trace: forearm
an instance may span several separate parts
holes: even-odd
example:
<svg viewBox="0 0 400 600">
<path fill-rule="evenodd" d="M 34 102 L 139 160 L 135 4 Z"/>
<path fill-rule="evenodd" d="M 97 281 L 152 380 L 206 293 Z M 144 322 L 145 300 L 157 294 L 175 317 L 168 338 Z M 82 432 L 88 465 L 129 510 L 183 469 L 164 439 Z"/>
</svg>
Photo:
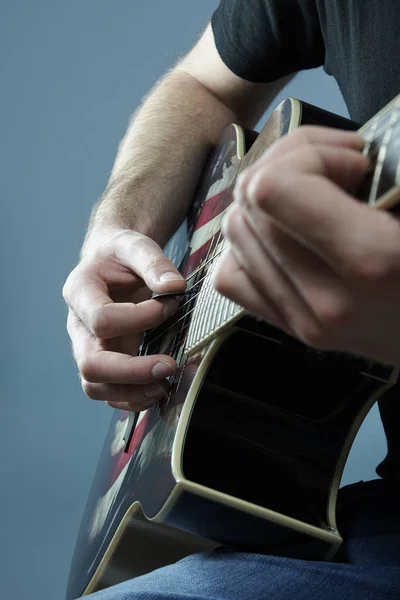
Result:
<svg viewBox="0 0 400 600">
<path fill-rule="evenodd" d="M 131 120 L 126 134 L 120 145 L 108 185 L 102 197 L 93 210 L 83 250 L 90 245 L 90 238 L 98 232 L 113 228 L 133 229 L 155 239 L 162 246 L 181 222 L 188 210 L 205 160 L 211 148 L 217 142 L 223 128 L 235 119 L 235 115 L 217 97 L 190 75 L 182 71 L 173 71 L 157 85 Z"/>
</svg>

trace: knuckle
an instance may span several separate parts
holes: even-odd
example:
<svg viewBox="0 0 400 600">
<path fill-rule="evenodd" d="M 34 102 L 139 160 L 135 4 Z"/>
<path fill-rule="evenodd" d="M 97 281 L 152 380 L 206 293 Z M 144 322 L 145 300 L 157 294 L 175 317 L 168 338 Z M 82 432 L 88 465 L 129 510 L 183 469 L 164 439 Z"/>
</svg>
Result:
<svg viewBox="0 0 400 600">
<path fill-rule="evenodd" d="M 99 386 L 96 385 L 82 378 L 81 381 L 82 388 L 84 392 L 89 398 L 94 400 L 98 400 L 102 399 L 101 397 L 100 390 Z"/>
<path fill-rule="evenodd" d="M 388 256 L 377 252 L 370 256 L 366 254 L 358 254 L 348 259 L 347 266 L 347 270 L 350 276 L 358 283 L 371 284 L 376 284 L 390 277 L 392 269 L 392 262 Z"/>
<path fill-rule="evenodd" d="M 305 318 L 299 329 L 300 335 L 305 342 L 312 347 L 323 349 L 329 349 L 332 345 L 334 337 L 337 338 L 339 332 L 347 326 L 354 312 L 354 306 L 350 299 L 346 298 L 334 298 L 328 299 L 324 298 L 318 303 L 313 303 L 313 314 Z"/>
<path fill-rule="evenodd" d="M 69 276 L 63 286 L 62 291 L 62 296 L 66 303 L 68 304 L 68 301 L 70 293 L 70 289 Z"/>
<path fill-rule="evenodd" d="M 76 301 L 76 298 L 80 291 L 86 283 L 86 277 L 88 265 L 82 260 L 68 276 L 63 286 L 62 291 L 62 296 L 67 304 L 69 306 L 73 307 Z"/>
<path fill-rule="evenodd" d="M 82 378 L 88 383 L 96 383 L 98 378 L 97 373 L 96 364 L 92 356 L 86 356 L 77 360 L 77 365 Z"/>
<path fill-rule="evenodd" d="M 318 132 L 322 131 L 323 128 L 321 126 L 311 125 L 302 125 L 291 132 L 292 138 L 293 140 L 295 137 L 297 142 L 301 142 L 310 146 L 314 143 L 315 137 Z"/>
<path fill-rule="evenodd" d="M 310 146 L 312 142 L 315 127 L 308 125 L 303 125 L 300 127 L 298 127 L 293 130 L 291 130 L 285 139 L 289 142 L 296 148 L 302 147 L 303 150 L 305 146 Z"/>
<path fill-rule="evenodd" d="M 229 212 L 224 219 L 222 229 L 224 234 L 227 238 L 232 240 L 235 236 L 237 229 L 237 222 L 236 213 L 234 212 Z"/>
<path fill-rule="evenodd" d="M 63 286 L 62 291 L 62 296 L 67 304 L 71 304 L 71 299 L 73 294 L 74 284 L 76 277 L 76 269 L 74 269 L 68 276 Z"/>
<path fill-rule="evenodd" d="M 256 173 L 249 181 L 247 187 L 247 196 L 249 204 L 262 209 L 279 191 L 282 185 L 282 178 L 278 176 L 269 167 Z"/>
<path fill-rule="evenodd" d="M 90 328 L 94 336 L 100 339 L 107 339 L 110 333 L 110 318 L 106 313 L 104 309 L 106 307 L 100 307 L 91 314 L 90 319 Z"/>
<path fill-rule="evenodd" d="M 315 307 L 315 311 L 322 331 L 326 334 L 339 327 L 345 326 L 352 315 L 354 307 L 350 301 L 341 299 L 339 300 L 333 298 L 330 302 L 325 300 Z"/>
<path fill-rule="evenodd" d="M 70 310 L 68 313 L 66 325 L 67 332 L 71 340 L 73 340 L 73 339 L 76 329 L 75 317 Z"/>
<path fill-rule="evenodd" d="M 253 169 L 250 166 L 250 168 L 239 174 L 237 177 L 234 189 L 234 197 L 237 199 L 242 197 L 244 193 L 250 176 Z"/>
</svg>

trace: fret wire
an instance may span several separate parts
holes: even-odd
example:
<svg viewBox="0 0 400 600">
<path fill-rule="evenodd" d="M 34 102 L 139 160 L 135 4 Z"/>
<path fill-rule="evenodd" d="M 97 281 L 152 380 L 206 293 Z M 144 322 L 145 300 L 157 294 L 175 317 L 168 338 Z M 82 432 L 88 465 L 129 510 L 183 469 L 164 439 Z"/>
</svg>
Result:
<svg viewBox="0 0 400 600">
<path fill-rule="evenodd" d="M 222 325 L 221 318 L 223 307 L 223 302 L 221 301 L 222 295 L 219 295 L 218 299 L 217 297 L 218 311 L 218 327 Z"/>
<path fill-rule="evenodd" d="M 213 331 L 213 326 L 215 319 L 215 310 L 216 306 L 214 301 L 213 303 L 213 287 L 211 282 L 214 269 L 215 269 L 215 262 L 210 267 L 209 271 L 210 277 L 206 291 L 208 295 L 207 299 L 209 303 L 209 311 L 203 311 L 204 316 L 203 320 L 205 324 L 204 330 L 203 337 L 206 337 L 209 330 Z"/>
<path fill-rule="evenodd" d="M 216 309 L 217 317 L 217 326 L 221 325 L 220 324 L 221 308 L 221 301 L 222 295 L 220 294 L 218 294 L 217 299 L 217 305 Z M 225 240 L 223 239 L 221 240 L 222 248 L 223 249 L 224 248 Z"/>
<path fill-rule="evenodd" d="M 216 304 L 213 298 L 217 293 L 214 289 L 211 282 L 213 272 L 215 268 L 215 263 L 210 265 L 207 275 L 209 276 L 209 281 L 205 287 L 204 294 L 209 305 L 209 310 L 203 310 L 202 313 L 200 333 L 199 341 L 205 338 L 214 328 L 216 313 Z M 220 230 L 217 240 L 217 248 L 223 241 L 222 232 Z M 221 254 L 224 248 L 222 247 L 218 253 L 218 257 Z"/>
<path fill-rule="evenodd" d="M 211 258 L 206 262 L 204 264 L 201 268 L 196 269 L 195 273 L 197 274 L 200 270 L 204 270 L 207 265 L 214 260 L 215 256 Z M 192 285 L 192 287 L 185 290 L 187 292 L 188 292 L 192 289 L 198 285 L 198 283 L 202 281 L 202 279 L 200 279 Z M 191 275 L 185 280 L 188 281 L 192 278 L 192 275 Z"/>
<path fill-rule="evenodd" d="M 211 298 L 211 302 L 214 300 L 213 312 L 210 316 L 209 323 L 209 327 L 210 331 L 215 330 L 218 319 L 218 310 L 217 312 L 218 303 L 218 299 L 221 295 L 217 293 L 211 282 L 214 269 L 215 269 L 216 263 L 210 267 L 211 271 L 210 278 Z M 223 246 L 224 241 L 222 236 L 222 232 L 220 232 L 218 243 Z M 208 331 L 204 334 L 207 335 Z M 217 300 L 215 303 L 215 297 Z"/>
<path fill-rule="evenodd" d="M 205 302 L 207 302 L 209 297 L 209 290 L 212 286 L 211 281 L 211 273 L 215 265 L 214 259 L 220 255 L 220 252 L 216 252 L 219 245 L 222 234 L 220 229 L 218 233 L 213 239 L 213 250 L 212 248 L 213 255 L 212 259 L 208 261 L 208 267 L 204 282 L 200 291 L 200 293 Z M 193 318 L 194 324 L 188 336 L 197 341 L 203 338 L 207 329 L 207 317 L 209 317 L 207 310 L 203 310 L 199 315 L 195 314 Z M 204 303 L 199 301 L 195 304 L 198 306 Z"/>
<path fill-rule="evenodd" d="M 173 324 L 163 331 L 149 343 L 149 346 L 159 339 L 161 337 L 165 335 L 169 330 L 174 328 L 179 322 L 186 318 L 186 316 L 190 314 L 199 306 L 203 304 L 207 301 L 207 297 L 206 299 L 201 301 L 197 301 L 192 309 L 188 311 L 181 317 L 177 320 Z M 177 310 L 172 316 L 180 312 L 182 308 L 183 308 L 192 302 L 194 298 L 195 298 L 201 295 L 201 292 L 199 292 L 190 300 L 185 303 L 180 307 Z M 224 248 L 222 248 L 216 255 L 214 258 L 217 258 L 222 252 Z M 183 329 L 184 325 L 178 331 L 176 335 L 179 335 Z M 207 279 L 207 275 L 203 278 L 203 279 Z"/>
<path fill-rule="evenodd" d="M 214 311 L 211 316 L 211 332 L 218 321 L 218 316 L 222 316 L 220 325 L 235 313 L 235 304 L 211 289 L 211 283 L 207 283 L 207 278 L 211 279 L 212 272 L 215 267 L 214 260 L 224 251 L 223 246 L 218 253 L 210 257 L 210 255 L 218 245 L 221 232 L 217 235 L 212 239 L 207 252 L 205 262 L 201 265 L 186 278 L 187 283 L 202 270 L 202 277 L 185 292 L 187 293 L 202 284 L 203 295 L 199 292 L 195 294 L 181 306 L 177 309 L 176 314 L 183 309 L 191 302 L 195 302 L 194 306 L 181 317 L 172 325 L 148 344 L 147 348 L 163 335 L 183 320 L 197 308 L 208 301 Z M 399 116 L 400 97 L 390 111 L 389 126 L 385 121 L 389 111 L 373 121 L 364 135 L 365 144 L 362 153 L 372 159 L 377 153 L 377 163 L 369 195 L 369 204 L 376 204 L 380 181 L 383 169 L 388 153 L 388 148 L 394 132 L 395 124 Z M 400 179 L 400 160 L 396 168 L 395 183 Z M 175 337 L 173 346 L 177 344 L 177 338 L 186 325 L 182 325 Z M 383 133 L 385 133 L 382 143 L 372 146 Z M 203 276 L 204 270 L 209 265 L 209 271 Z M 200 300 L 200 294 L 206 297 Z M 207 311 L 202 311 L 203 318 Z M 203 336 L 203 329 L 199 331 Z"/>
<path fill-rule="evenodd" d="M 178 312 L 185 306 L 191 302 L 198 296 L 200 292 L 199 292 L 195 294 L 188 300 L 178 308 L 175 312 L 170 315 L 170 318 Z M 183 296 L 189 292 L 190 290 L 194 289 L 202 282 L 207 278 L 207 273 L 203 278 L 197 281 L 192 287 L 187 290 L 182 294 Z M 213 258 L 208 261 L 210 263 L 215 259 L 219 257 L 223 250 L 223 249 L 217 253 Z"/>
<path fill-rule="evenodd" d="M 225 296 L 223 300 L 223 305 L 222 320 L 222 324 L 226 322 L 228 318 L 228 311 L 229 301 Z"/>
<path fill-rule="evenodd" d="M 200 291 L 200 296 L 196 304 L 196 312 L 193 318 L 195 322 L 196 326 L 193 326 L 189 329 L 188 340 L 193 340 L 194 344 L 202 338 L 206 327 L 206 316 L 208 316 L 208 312 L 206 309 L 199 312 L 198 308 L 205 303 L 208 304 L 210 283 L 210 269 L 215 262 L 210 260 L 204 282 Z M 213 251 L 214 253 L 217 248 L 218 239 L 216 236 Z"/>
<path fill-rule="evenodd" d="M 214 307 L 212 315 L 210 321 L 210 325 L 211 331 L 215 330 L 217 321 L 218 321 L 218 311 L 217 313 L 218 299 L 217 293 L 216 291 L 213 295 L 214 303 Z"/>
<path fill-rule="evenodd" d="M 222 324 L 226 323 L 228 316 L 228 310 L 229 302 L 228 298 L 224 297 L 223 300 L 223 306 L 221 318 L 221 324 Z"/>
<path fill-rule="evenodd" d="M 224 246 L 210 258 L 210 254 L 215 251 L 219 244 L 223 239 L 222 231 L 220 229 L 217 234 L 213 236 L 207 252 L 205 262 L 200 266 L 186 278 L 187 282 L 202 270 L 204 274 L 205 267 L 213 264 L 216 258 L 220 256 L 224 249 Z M 158 339 L 166 334 L 169 330 L 174 328 L 180 321 L 184 319 L 199 306 L 208 300 L 206 299 L 200 302 L 200 298 L 195 303 L 192 309 L 188 311 L 173 324 L 162 332 L 147 344 L 147 348 L 152 344 L 154 344 Z M 204 282 L 199 292 L 195 294 L 175 311 L 170 317 L 170 318 L 179 312 L 201 295 L 202 290 L 204 287 Z M 208 272 L 192 285 L 189 289 L 184 292 L 184 294 L 199 286 L 200 283 L 207 281 Z M 177 340 L 185 325 L 183 325 L 174 336 L 175 340 Z M 207 312 L 206 311 L 202 311 L 203 315 Z"/>
<path fill-rule="evenodd" d="M 184 321 L 183 322 L 181 326 L 178 330 L 175 335 L 176 337 L 180 335 L 186 325 L 184 322 L 185 318 L 194 310 L 194 306 L 191 310 L 189 310 L 180 318 L 172 325 L 167 328 L 166 330 L 161 333 L 150 342 L 149 345 L 154 344 L 157 340 L 165 335 L 169 330 L 174 328 L 180 321 Z"/>
<path fill-rule="evenodd" d="M 214 240 L 212 238 L 205 260 L 206 261 L 202 264 L 186 278 L 187 282 L 201 270 L 205 268 L 209 262 L 213 260 L 216 257 L 209 258 L 210 252 L 211 247 Z M 185 290 L 188 291 L 190 290 Z"/>
<path fill-rule="evenodd" d="M 196 331 L 193 331 L 193 338 L 198 341 L 203 335 L 203 331 L 205 327 L 206 310 L 202 310 L 199 314 L 199 310 L 197 310 L 197 315 L 196 321 L 198 326 Z M 207 287 L 210 281 L 209 276 L 209 270 L 206 276 L 206 280 L 203 285 L 201 292 L 201 296 L 196 304 L 196 308 L 198 309 L 203 303 L 207 303 L 208 298 L 207 293 Z"/>
<path fill-rule="evenodd" d="M 184 320 L 187 316 L 188 315 L 194 311 L 196 307 L 205 302 L 206 300 L 202 301 L 198 301 L 193 308 L 185 312 L 185 314 L 175 321 L 173 325 L 171 325 L 166 329 L 163 331 L 156 337 L 149 342 L 148 346 L 155 343 L 159 338 L 164 336 L 167 332 L 175 327 L 179 322 Z M 177 331 L 176 335 L 179 335 L 183 329 L 185 325 L 183 323 L 183 326 Z M 189 301 L 180 307 L 182 308 L 191 303 Z M 179 308 L 174 314 L 177 314 L 180 310 Z M 196 297 L 200 295 L 201 294 L 197 294 Z"/>
<path fill-rule="evenodd" d="M 203 297 L 207 300 L 206 294 L 206 290 L 209 285 L 209 270 L 211 266 L 214 262 L 216 248 L 218 247 L 218 236 L 215 235 L 209 247 L 209 254 L 212 254 L 212 258 L 208 262 L 208 268 L 205 274 L 204 278 L 204 282 L 199 293 Z M 198 311 L 193 315 L 192 324 L 192 336 L 195 340 L 201 338 L 203 325 L 206 311 L 202 311 L 202 312 L 199 316 Z M 199 301 L 197 301 L 195 307 L 200 305 L 201 298 L 199 296 Z M 189 330 L 189 336 L 190 334 L 190 328 Z"/>
<path fill-rule="evenodd" d="M 158 335 L 150 341 L 147 345 L 149 347 L 162 337 L 169 331 L 175 327 L 177 323 L 185 319 L 187 315 L 191 313 L 193 309 L 185 312 L 182 316 L 166 329 L 164 330 Z M 193 300 L 193 298 L 186 302 L 177 309 L 170 318 L 175 315 L 182 311 L 182 309 L 189 305 Z M 176 332 L 174 337 L 175 341 L 179 336 L 183 329 L 183 327 Z M 147 333 L 149 333 L 153 331 L 162 327 L 163 326 L 159 326 L 152 329 Z M 194 296 L 195 299 L 199 294 L 199 293 Z"/>
<path fill-rule="evenodd" d="M 153 344 L 156 340 L 163 336 L 168 331 L 177 325 L 178 323 L 186 318 L 186 316 L 193 312 L 197 306 L 198 306 L 206 301 L 200 301 L 202 302 L 197 302 L 195 307 L 188 311 L 179 319 L 172 325 L 162 333 L 151 341 L 149 345 Z M 226 304 L 227 310 L 227 315 L 225 321 L 233 317 L 236 311 L 235 306 L 238 306 L 238 310 L 241 310 L 241 307 L 234 302 L 224 297 Z M 186 325 L 184 323 L 175 335 L 179 335 L 183 330 Z M 233 309 L 231 314 L 228 313 Z"/>
<path fill-rule="evenodd" d="M 200 335 L 201 327 L 201 322 L 202 312 L 199 316 L 198 308 L 202 303 L 202 298 L 204 298 L 205 289 L 204 288 L 207 283 L 208 279 L 207 280 L 208 273 L 205 274 L 204 280 L 197 299 L 193 307 L 194 311 L 188 330 L 187 339 L 191 337 L 195 339 Z"/>
</svg>

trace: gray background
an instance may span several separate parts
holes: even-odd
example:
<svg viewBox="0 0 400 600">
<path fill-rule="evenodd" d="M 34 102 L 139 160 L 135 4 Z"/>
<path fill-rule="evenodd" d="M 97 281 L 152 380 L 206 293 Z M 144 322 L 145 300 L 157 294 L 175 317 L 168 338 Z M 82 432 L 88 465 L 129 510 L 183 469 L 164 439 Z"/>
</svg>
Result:
<svg viewBox="0 0 400 600">
<path fill-rule="evenodd" d="M 93 472 L 111 414 L 110 409 L 86 399 L 81 390 L 65 330 L 66 311 L 61 296 L 63 282 L 76 261 L 90 208 L 104 188 L 117 146 L 130 115 L 152 84 L 191 46 L 207 22 L 218 0 L 128 1 L 83 0 L 55 1 L 2 0 L 0 8 L 0 101 L 1 279 L 0 412 L 1 486 L 0 505 L 1 525 L 0 596 L 17 600 L 54 600 L 63 598 L 67 574 L 79 522 Z M 363 425 L 346 470 L 345 482 L 374 477 L 374 468 L 385 452 L 385 443 L 375 410 Z M 292 95 L 339 113 L 347 114 L 335 83 L 319 70 L 300 75 L 281 96 Z"/>
</svg>

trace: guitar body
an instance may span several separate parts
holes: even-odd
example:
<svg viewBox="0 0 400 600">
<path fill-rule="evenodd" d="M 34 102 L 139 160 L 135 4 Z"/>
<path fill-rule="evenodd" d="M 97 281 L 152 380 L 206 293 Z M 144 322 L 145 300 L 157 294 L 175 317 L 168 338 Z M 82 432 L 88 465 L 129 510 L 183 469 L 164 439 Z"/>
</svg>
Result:
<svg viewBox="0 0 400 600">
<path fill-rule="evenodd" d="M 145 334 L 141 353 L 165 352 L 175 357 L 179 366 L 168 397 L 162 404 L 139 414 L 115 411 L 84 514 L 69 577 L 67 600 L 71 600 L 171 563 L 191 553 L 225 546 L 242 550 L 325 560 L 333 557 L 342 540 L 335 521 L 336 498 L 345 462 L 356 434 L 371 405 L 396 381 L 392 368 L 337 353 L 322 353 L 313 350 L 249 315 L 240 307 L 216 293 L 211 284 L 211 275 L 224 243 L 220 229 L 221 219 L 231 203 L 233 187 L 239 171 L 255 160 L 272 142 L 304 123 L 355 129 L 355 124 L 290 98 L 278 107 L 258 136 L 249 135 L 251 149 L 247 154 L 245 133 L 235 124 L 227 128 L 209 159 L 189 217 L 169 243 L 166 251 L 188 280 L 187 292 L 182 296 L 179 311 L 160 327 Z"/>
</svg>

